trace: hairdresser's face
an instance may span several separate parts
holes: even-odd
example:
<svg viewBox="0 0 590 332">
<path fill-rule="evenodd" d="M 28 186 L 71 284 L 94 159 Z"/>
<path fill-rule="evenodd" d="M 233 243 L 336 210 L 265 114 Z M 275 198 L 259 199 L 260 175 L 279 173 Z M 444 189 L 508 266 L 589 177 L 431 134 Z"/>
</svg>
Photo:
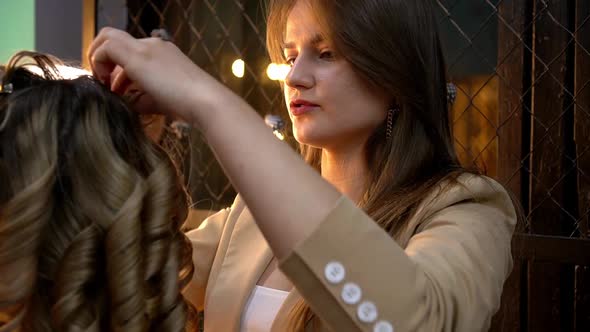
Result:
<svg viewBox="0 0 590 332">
<path fill-rule="evenodd" d="M 312 8 L 307 0 L 298 0 L 291 12 L 287 20 L 284 54 L 287 61 L 292 67 L 285 81 L 285 97 L 293 125 L 294 137 L 301 143 L 327 149 L 344 149 L 364 144 L 368 138 L 385 119 L 389 103 L 388 99 L 381 90 L 371 86 L 354 71 L 352 65 L 336 52 L 331 42 L 323 38 L 324 34 L 314 15 Z"/>
</svg>

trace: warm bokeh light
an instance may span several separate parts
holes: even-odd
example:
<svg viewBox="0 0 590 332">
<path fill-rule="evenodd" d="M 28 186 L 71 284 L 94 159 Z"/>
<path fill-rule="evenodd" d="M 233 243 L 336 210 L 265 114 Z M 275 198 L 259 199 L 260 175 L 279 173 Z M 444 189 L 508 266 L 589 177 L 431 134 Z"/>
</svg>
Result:
<svg viewBox="0 0 590 332">
<path fill-rule="evenodd" d="M 286 64 L 281 64 L 271 63 L 268 67 L 266 72 L 269 79 L 274 80 L 279 80 L 284 81 L 286 77 L 290 70 L 290 66 Z"/>
<path fill-rule="evenodd" d="M 58 66 L 58 69 L 62 77 L 66 79 L 73 79 L 77 78 L 81 76 L 90 76 L 93 74 L 92 73 L 84 69 L 68 66 Z"/>
<path fill-rule="evenodd" d="M 245 64 L 243 60 L 242 59 L 238 59 L 234 61 L 232 65 L 232 71 L 233 75 L 239 78 L 243 78 L 244 77 L 245 69 Z"/>
<path fill-rule="evenodd" d="M 75 79 L 81 76 L 92 76 L 92 73 L 84 69 L 79 68 L 71 66 L 63 65 L 57 65 L 56 67 L 59 75 L 64 79 Z M 39 67 L 31 65 L 31 66 L 26 65 L 25 68 L 30 71 L 40 76 L 44 76 L 43 71 Z"/>
</svg>

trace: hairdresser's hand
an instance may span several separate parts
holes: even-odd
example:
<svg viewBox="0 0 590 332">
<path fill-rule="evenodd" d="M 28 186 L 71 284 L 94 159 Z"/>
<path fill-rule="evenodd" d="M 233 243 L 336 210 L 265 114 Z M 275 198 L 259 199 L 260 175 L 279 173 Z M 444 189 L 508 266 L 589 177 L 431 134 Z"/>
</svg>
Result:
<svg viewBox="0 0 590 332">
<path fill-rule="evenodd" d="M 146 93 L 134 82 L 129 79 L 122 67 L 117 65 L 110 75 L 110 89 L 115 93 L 121 96 L 128 96 L 133 102 L 132 106 L 134 111 L 148 116 L 160 114 L 164 115 L 169 114 L 175 114 L 173 110 L 163 110 L 161 106 L 156 102 L 152 96 Z"/>
<path fill-rule="evenodd" d="M 188 58 L 172 43 L 156 38 L 137 39 L 123 31 L 111 28 L 103 28 L 91 45 L 88 54 L 94 75 L 104 83 L 110 86 L 115 91 L 123 91 L 131 84 L 135 84 L 157 103 L 159 110 L 173 116 L 178 117 L 196 125 L 203 125 L 203 119 L 207 119 L 207 111 L 216 101 L 232 95 L 231 91 L 226 88 L 196 65 Z"/>
</svg>

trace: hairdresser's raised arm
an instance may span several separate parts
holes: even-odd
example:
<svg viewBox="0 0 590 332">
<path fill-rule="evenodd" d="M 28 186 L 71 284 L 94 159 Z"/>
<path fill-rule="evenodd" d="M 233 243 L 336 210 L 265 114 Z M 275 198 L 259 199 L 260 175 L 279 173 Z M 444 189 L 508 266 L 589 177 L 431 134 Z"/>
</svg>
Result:
<svg viewBox="0 0 590 332">
<path fill-rule="evenodd" d="M 320 224 L 333 208 L 341 194 L 308 165 L 286 144 L 276 139 L 259 116 L 247 103 L 190 61 L 174 44 L 156 38 L 136 39 L 122 31 L 108 28 L 101 31 L 91 46 L 89 53 L 95 76 L 115 87 L 128 79 L 133 81 L 154 98 L 162 107 L 200 128 L 232 183 L 243 197 L 275 254 L 280 259 L 288 255 L 295 245 L 309 234 Z M 111 82 L 111 73 L 117 65 L 124 69 L 124 73 L 119 75 Z"/>
</svg>

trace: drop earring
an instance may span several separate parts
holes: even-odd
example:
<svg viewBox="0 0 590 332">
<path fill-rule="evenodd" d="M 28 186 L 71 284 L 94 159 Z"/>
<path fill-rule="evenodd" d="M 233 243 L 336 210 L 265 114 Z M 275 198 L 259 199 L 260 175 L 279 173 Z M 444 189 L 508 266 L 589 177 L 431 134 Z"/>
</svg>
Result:
<svg viewBox="0 0 590 332">
<path fill-rule="evenodd" d="M 399 112 L 399 107 L 397 106 L 394 107 L 388 110 L 386 124 L 386 140 L 390 140 L 392 135 L 393 121 L 393 117 L 395 113 Z"/>
</svg>

